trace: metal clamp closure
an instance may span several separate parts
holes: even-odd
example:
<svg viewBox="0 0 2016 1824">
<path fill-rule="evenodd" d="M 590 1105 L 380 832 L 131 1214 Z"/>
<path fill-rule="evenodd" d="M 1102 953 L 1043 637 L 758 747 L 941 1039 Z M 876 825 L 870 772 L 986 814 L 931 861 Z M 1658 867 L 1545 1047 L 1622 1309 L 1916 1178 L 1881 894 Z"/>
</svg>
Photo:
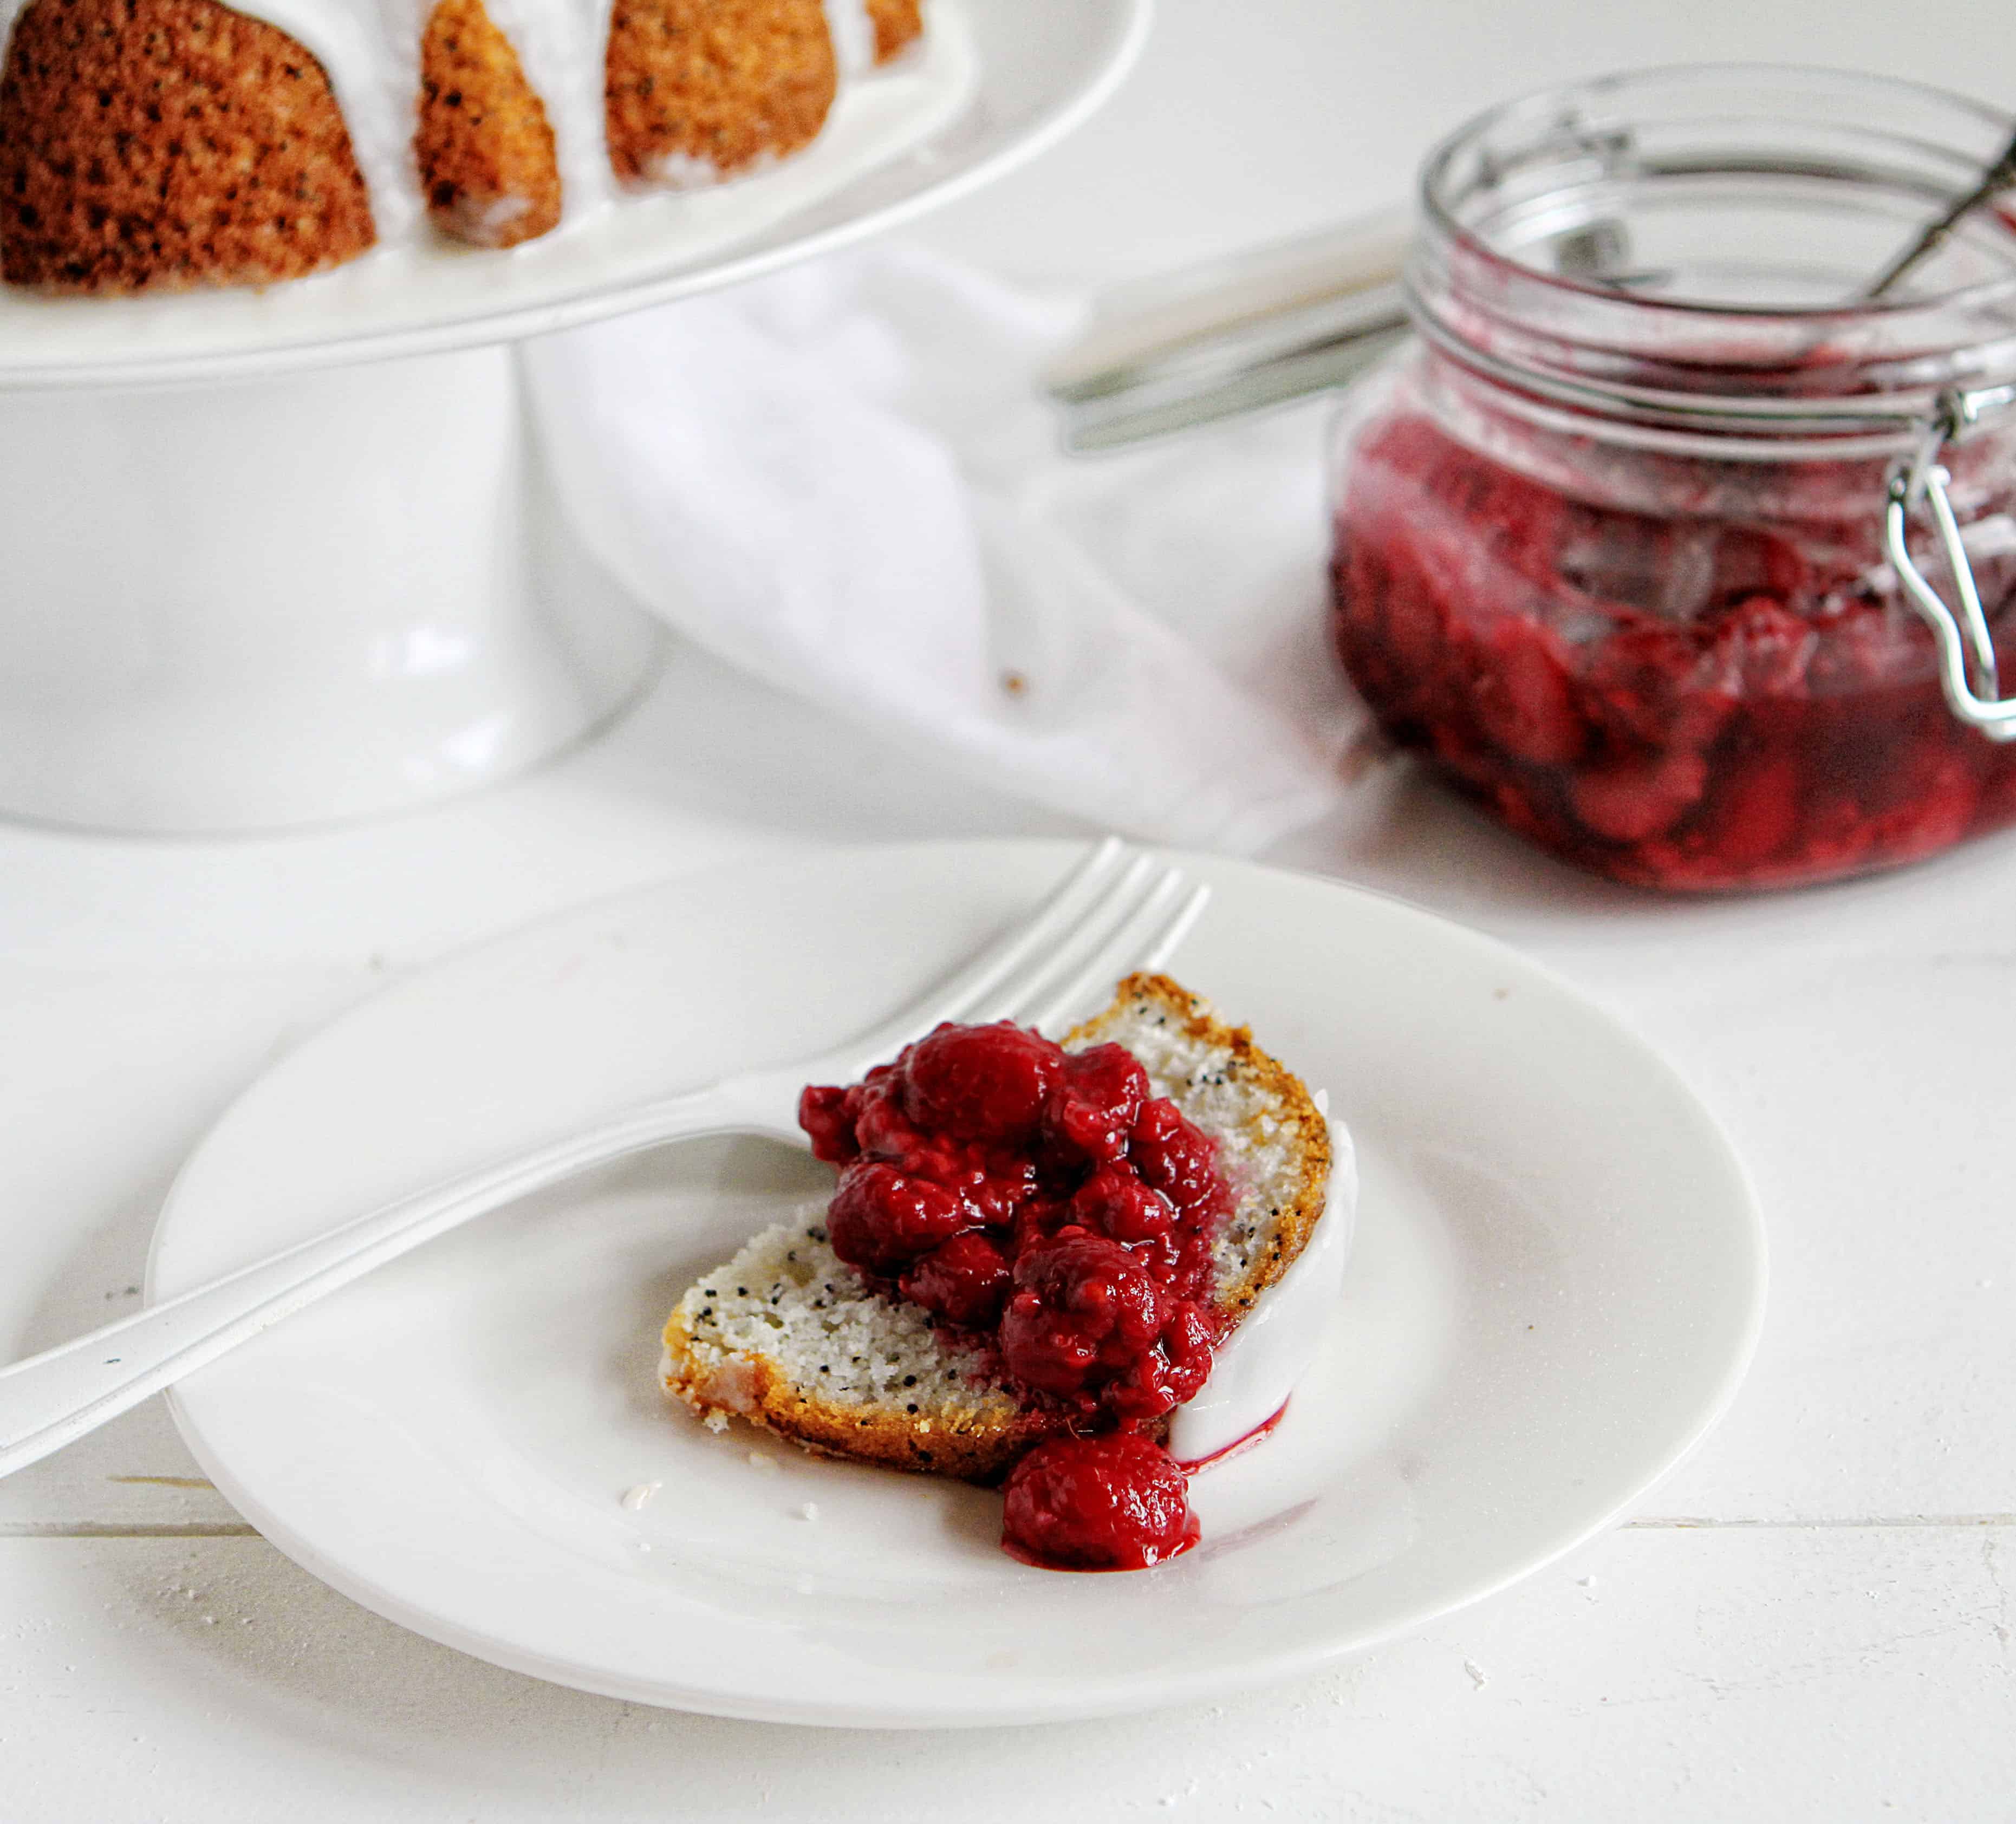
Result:
<svg viewBox="0 0 2016 1824">
<path fill-rule="evenodd" d="M 2007 385 L 1971 391 L 1950 390 L 1941 395 L 1910 460 L 1898 466 L 1889 480 L 1885 528 L 1885 553 L 1917 613 L 1930 625 L 1940 650 L 1942 688 L 1953 714 L 1997 741 L 2016 740 L 2016 700 L 2001 696 L 1994 643 L 1948 490 L 1951 476 L 1939 459 L 1985 415 L 2016 405 L 2016 386 Z M 1906 538 L 1908 514 L 1921 503 L 1928 506 L 1960 603 L 1957 613 L 1940 595 L 1910 554 Z"/>
</svg>

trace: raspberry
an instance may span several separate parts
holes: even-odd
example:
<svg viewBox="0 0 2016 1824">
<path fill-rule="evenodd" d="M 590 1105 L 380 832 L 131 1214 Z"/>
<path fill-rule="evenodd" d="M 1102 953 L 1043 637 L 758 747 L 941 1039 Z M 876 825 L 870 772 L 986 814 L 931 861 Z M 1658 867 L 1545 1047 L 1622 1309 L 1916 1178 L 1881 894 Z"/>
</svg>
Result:
<svg viewBox="0 0 2016 1824">
<path fill-rule="evenodd" d="M 1200 1530 L 1187 1503 L 1187 1478 L 1165 1452 L 1139 1434 L 1121 1432 L 1096 1437 L 1064 1436 L 1047 1441 L 1025 1455 L 1010 1473 L 1005 1489 L 1003 1544 L 1013 1555 L 1046 1567 L 1087 1571 L 1140 1569 L 1175 1556 L 1196 1543 Z"/>
<path fill-rule="evenodd" d="M 1592 833 L 1606 840 L 1635 844 L 1668 832 L 1698 800 L 1708 775 L 1706 763 L 1699 754 L 1685 751 L 1615 762 L 1580 773 L 1570 783 L 1570 797 L 1576 816 Z"/>
<path fill-rule="evenodd" d="M 855 1139 L 859 1152 L 866 1155 L 890 1160 L 915 1160 L 931 1149 L 923 1134 L 905 1114 L 897 1095 L 898 1086 L 886 1083 L 870 1086 L 858 1099 L 855 1117 Z"/>
<path fill-rule="evenodd" d="M 1044 1117 L 1049 1130 L 1093 1161 L 1118 1160 L 1125 1152 L 1125 1138 L 1149 1093 L 1148 1078 L 1139 1064 L 1119 1045 L 1105 1044 L 1067 1059 L 1060 1080 L 1052 1088 Z"/>
<path fill-rule="evenodd" d="M 1187 1121 L 1171 1100 L 1157 1098 L 1143 1105 L 1129 1135 L 1129 1157 L 1143 1183 L 1163 1193 L 1180 1210 L 1203 1210 L 1222 1193 L 1222 1183 L 1216 1169 L 1216 1143 Z"/>
<path fill-rule="evenodd" d="M 1817 641 L 1811 625 L 1783 602 L 1759 594 L 1740 602 L 1721 619 L 1712 635 L 1712 649 L 1716 671 L 1733 693 L 1742 698 L 1803 695 L 1807 664 Z"/>
<path fill-rule="evenodd" d="M 1052 1240 L 1031 1249 L 1015 1263 L 1013 1291 L 1001 1321 L 1000 1339 L 1004 1362 L 1018 1380 L 1042 1391 L 1062 1396 L 1077 1394 L 1125 1369 L 1157 1337 L 1163 1321 L 1160 1299 L 1150 1273 L 1125 1247 L 1082 1230 L 1067 1228 Z"/>
<path fill-rule="evenodd" d="M 1968 761 L 1942 731 L 1906 752 L 1886 802 L 1864 806 L 1870 811 L 1874 844 L 1887 863 L 1919 859 L 1949 847 L 1968 833 L 1981 793 Z"/>
<path fill-rule="evenodd" d="M 1399 577 L 1386 601 L 1386 642 L 1393 664 L 1402 675 L 1418 682 L 1432 677 L 1445 660 L 1449 639 L 1448 630 L 1438 603 L 1428 591 L 1410 586 L 1410 578 Z"/>
<path fill-rule="evenodd" d="M 1193 1301 L 1179 1301 L 1165 1323 L 1161 1338 L 1162 1349 L 1170 1365 L 1169 1385 L 1177 1402 L 1186 1401 L 1200 1392 L 1211 1369 L 1217 1329 L 1215 1319 L 1203 1305 Z"/>
<path fill-rule="evenodd" d="M 1737 525 L 1719 527 L 1714 547 L 1714 589 L 1725 602 L 1759 596 L 1789 602 L 1809 594 L 1812 583 L 1811 567 L 1798 547 L 1784 538 L 1755 527 Z"/>
<path fill-rule="evenodd" d="M 1070 1207 L 1070 1219 L 1121 1243 L 1143 1242 L 1172 1228 L 1177 1214 L 1171 1200 L 1129 1173 L 1109 1169 L 1096 1173 L 1074 1194 Z"/>
<path fill-rule="evenodd" d="M 1032 1135 L 1042 1119 L 1046 1099 L 1061 1070 L 1062 1053 L 1046 1039 L 1006 1023 L 983 1027 L 942 1026 L 908 1049 L 901 1063 L 905 1112 L 917 1124 L 960 1139 L 1017 1141 Z"/>
<path fill-rule="evenodd" d="M 990 1328 L 998 1319 L 1011 1287 L 1012 1273 L 1008 1260 L 995 1245 L 976 1231 L 954 1236 L 921 1257 L 899 1281 L 902 1293 L 945 1322 L 976 1329 Z"/>
<path fill-rule="evenodd" d="M 1889 683 L 1934 677 L 1935 659 L 1930 632 L 1917 619 L 1895 617 L 1878 601 L 1851 600 L 1814 627 L 1815 642 L 1807 668 L 1807 689 L 1813 696 L 1852 696 Z"/>
<path fill-rule="evenodd" d="M 1474 688 L 1474 701 L 1479 719 L 1492 739 L 1517 758 L 1540 764 L 1566 764 L 1578 760 L 1587 743 L 1588 729 L 1577 707 L 1565 656 L 1548 630 L 1532 624 L 1507 620 L 1494 628 L 1482 671 Z"/>
<path fill-rule="evenodd" d="M 1652 619 L 1633 619 L 1597 643 L 1588 658 L 1583 682 L 1592 720 L 1627 743 L 1654 748 L 1672 746 L 1704 750 L 1714 741 L 1735 703 L 1734 693 L 1708 687 L 1708 665 L 1693 633 Z"/>
<path fill-rule="evenodd" d="M 1502 820 L 1511 829 L 1543 844 L 1552 841 L 1550 821 L 1542 815 L 1532 794 L 1519 783 L 1502 781 L 1490 790 L 1489 801 Z"/>
<path fill-rule="evenodd" d="M 848 1092 L 839 1087 L 807 1086 L 800 1095 L 797 1113 L 798 1124 L 809 1137 L 814 1157 L 826 1163 L 846 1164 L 857 1156 L 859 1149 L 855 1138 L 853 1121 L 845 1107 Z"/>
<path fill-rule="evenodd" d="M 860 1160 L 847 1167 L 828 1211 L 828 1232 L 836 1254 L 851 1265 L 878 1275 L 891 1273 L 974 1224 L 971 1211 L 952 1192 L 924 1179 L 907 1178 L 886 1162 Z"/>
<path fill-rule="evenodd" d="M 1727 781 L 1712 805 L 1702 835 L 1702 847 L 1723 871 L 1723 882 L 1739 883 L 1784 848 L 1795 834 L 1798 821 L 1801 782 L 1798 770 L 1790 756 L 1780 754 L 1748 763 Z"/>
</svg>

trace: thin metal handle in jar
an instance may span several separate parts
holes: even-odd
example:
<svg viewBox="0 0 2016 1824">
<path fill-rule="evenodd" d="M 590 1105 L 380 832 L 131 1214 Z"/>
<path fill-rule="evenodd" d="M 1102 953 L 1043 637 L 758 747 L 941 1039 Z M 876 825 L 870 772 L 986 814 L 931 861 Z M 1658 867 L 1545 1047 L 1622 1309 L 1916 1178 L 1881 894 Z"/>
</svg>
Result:
<svg viewBox="0 0 2016 1824">
<path fill-rule="evenodd" d="M 1952 712 L 1998 741 L 2016 740 L 2016 699 L 2002 698 L 1993 642 L 1948 489 L 1950 476 L 1939 459 L 1946 448 L 1986 412 L 2016 403 L 2016 385 L 1943 394 L 1912 460 L 1891 477 L 1885 523 L 1885 552 L 1917 612 L 1929 624 L 1940 649 L 1942 686 Z M 1961 605 L 1957 613 L 1928 578 L 1910 552 L 1906 535 L 1908 513 L 1921 502 L 1928 505 Z"/>
</svg>

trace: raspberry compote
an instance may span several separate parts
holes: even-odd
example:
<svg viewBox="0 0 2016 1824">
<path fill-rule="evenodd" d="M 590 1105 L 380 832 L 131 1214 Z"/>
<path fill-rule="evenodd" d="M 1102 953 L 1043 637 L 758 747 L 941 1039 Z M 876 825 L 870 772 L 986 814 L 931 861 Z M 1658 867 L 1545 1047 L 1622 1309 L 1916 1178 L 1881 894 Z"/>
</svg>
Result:
<svg viewBox="0 0 2016 1824">
<path fill-rule="evenodd" d="M 1915 860 L 2016 818 L 2016 747 L 1996 745 L 1947 710 L 1931 633 L 1899 597 L 1879 547 L 1884 466 L 1865 462 L 1806 477 L 1809 495 L 1838 488 L 1841 516 L 1795 520 L 1687 512 L 1677 473 L 1675 511 L 1643 512 L 1588 499 L 1484 455 L 1423 415 L 1400 412 L 1366 426 L 1352 451 L 1335 506 L 1334 637 L 1346 669 L 1391 738 L 1425 754 L 1510 826 L 1571 862 L 1637 885 L 1679 890 L 1777 887 L 1815 882 Z M 2016 674 L 2016 570 L 2006 552 L 1974 562 L 2005 678 Z"/>
<path fill-rule="evenodd" d="M 1609 76 L 1507 104 L 1460 128 L 1428 157 L 1406 290 L 1420 340 L 1352 394 L 1333 445 L 1332 635 L 1346 668 L 1393 740 L 1418 751 L 1510 827 L 1573 863 L 1636 885 L 1684 891 L 1795 886 L 1909 862 L 2016 819 L 2016 750 L 1981 732 L 1981 702 L 1946 696 L 1933 636 L 1885 555 L 1888 480 L 1939 451 L 2008 696 L 2016 664 L 2016 224 L 1977 210 L 1895 290 L 1872 300 L 1867 287 L 1954 181 L 2007 143 L 2001 116 L 1936 89 L 1847 73 L 1723 64 Z M 1909 553 L 1951 612 L 1960 595 L 1916 505 L 1906 520 Z M 1933 425 L 1970 427 L 1943 445 Z"/>
<path fill-rule="evenodd" d="M 1040 1034 L 1006 1024 L 941 1027 L 851 1087 L 808 1087 L 798 1115 L 817 1157 L 841 1170 L 826 1225 L 834 1251 L 887 1293 L 920 1304 L 949 1334 L 984 1350 L 1001 1383 L 1054 1430 L 1016 1464 L 1007 1480 L 1003 1546 L 1026 1561 L 1070 1570 L 1140 1569 L 1186 1549 L 1197 1538 L 1183 1473 L 1153 1434 L 1208 1379 L 1220 1324 L 1211 1301 L 1213 1244 L 1232 1207 L 1214 1142 L 1151 1088 L 1145 1070 L 1125 1049 L 1109 1043 L 1070 1054 Z"/>
</svg>

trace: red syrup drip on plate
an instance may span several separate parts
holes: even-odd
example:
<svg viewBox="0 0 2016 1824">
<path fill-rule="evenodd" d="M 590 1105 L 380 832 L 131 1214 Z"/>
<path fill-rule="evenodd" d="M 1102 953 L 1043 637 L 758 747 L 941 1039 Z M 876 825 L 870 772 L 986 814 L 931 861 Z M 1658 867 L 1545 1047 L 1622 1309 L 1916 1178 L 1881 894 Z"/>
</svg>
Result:
<svg viewBox="0 0 2016 1824">
<path fill-rule="evenodd" d="M 1150 1088 L 1139 1063 L 1114 1044 L 1071 1054 L 1035 1033 L 1006 1024 L 941 1027 L 851 1087 L 808 1087 L 798 1111 L 816 1156 L 841 1168 L 826 1226 L 834 1251 L 887 1293 L 920 1304 L 946 1333 L 985 1349 L 1002 1384 L 1057 1430 L 1015 1464 L 1006 1482 L 1003 1548 L 1025 1561 L 1070 1570 L 1143 1568 L 1186 1549 L 1197 1538 L 1183 1471 L 1148 1433 L 1205 1383 L 1220 1326 L 1211 1301 L 1213 1243 L 1232 1207 L 1212 1140 Z"/>
<path fill-rule="evenodd" d="M 1248 1450 L 1272 1434 L 1281 1423 L 1287 1412 L 1289 1401 L 1285 1401 L 1264 1420 L 1240 1437 L 1197 1459 L 1178 1459 L 1178 1466 L 1189 1476 L 1219 1464 Z"/>
</svg>

